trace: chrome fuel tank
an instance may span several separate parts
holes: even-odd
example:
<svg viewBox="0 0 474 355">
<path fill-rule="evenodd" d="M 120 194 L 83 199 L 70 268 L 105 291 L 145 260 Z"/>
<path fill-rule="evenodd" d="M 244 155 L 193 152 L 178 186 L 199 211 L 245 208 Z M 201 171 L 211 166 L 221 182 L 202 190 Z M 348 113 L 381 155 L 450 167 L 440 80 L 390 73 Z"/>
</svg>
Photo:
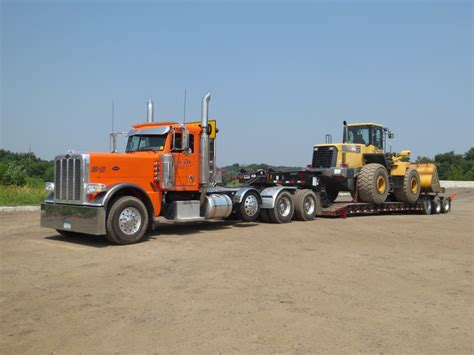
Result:
<svg viewBox="0 0 474 355">
<path fill-rule="evenodd" d="M 233 205 L 230 197 L 224 194 L 212 194 L 206 196 L 205 215 L 205 219 L 220 219 L 227 218 L 232 212 Z"/>
</svg>

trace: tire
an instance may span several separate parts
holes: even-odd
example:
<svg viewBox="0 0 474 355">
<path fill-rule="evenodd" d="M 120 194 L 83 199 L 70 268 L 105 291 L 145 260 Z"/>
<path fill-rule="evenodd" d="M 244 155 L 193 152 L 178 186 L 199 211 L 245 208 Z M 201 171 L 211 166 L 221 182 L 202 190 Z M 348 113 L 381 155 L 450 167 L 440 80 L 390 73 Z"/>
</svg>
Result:
<svg viewBox="0 0 474 355">
<path fill-rule="evenodd" d="M 396 200 L 400 202 L 411 203 L 415 203 L 419 198 L 421 190 L 420 176 L 417 170 L 413 168 L 410 168 L 406 171 L 403 182 L 403 187 L 394 189 L 394 193 Z"/>
<path fill-rule="evenodd" d="M 294 206 L 293 195 L 286 191 L 282 191 L 277 197 L 275 201 L 275 205 L 273 209 L 268 209 L 267 212 L 272 222 L 279 224 L 288 223 L 292 220 L 294 213 Z"/>
<path fill-rule="evenodd" d="M 149 217 L 148 212 L 143 202 L 138 198 L 130 196 L 125 196 L 116 200 L 111 207 L 107 217 L 106 226 L 107 233 L 106 236 L 111 243 L 123 245 L 136 243 L 141 241 L 144 237 L 149 225 Z"/>
<path fill-rule="evenodd" d="M 303 190 L 297 190 L 294 196 L 294 207 L 295 211 L 294 215 L 296 220 L 307 221 L 314 220 L 316 216 L 318 203 L 316 194 L 311 190 L 305 189 Z"/>
<path fill-rule="evenodd" d="M 237 218 L 245 222 L 254 222 L 258 219 L 260 212 L 261 204 L 259 194 L 255 191 L 248 191 L 244 196 L 241 203 L 237 206 L 236 210 L 236 214 Z"/>
<path fill-rule="evenodd" d="M 268 214 L 268 210 L 266 209 L 261 209 L 260 212 L 260 218 L 262 222 L 267 223 L 272 223 L 272 221 L 269 216 Z"/>
<path fill-rule="evenodd" d="M 337 188 L 330 185 L 327 185 L 325 189 L 326 193 L 326 197 L 329 203 L 333 203 L 337 198 L 338 197 L 339 191 Z"/>
<path fill-rule="evenodd" d="M 451 202 L 449 198 L 445 197 L 443 197 L 441 201 L 441 213 L 445 214 L 446 213 L 450 212 L 451 208 Z"/>
<path fill-rule="evenodd" d="M 423 202 L 423 209 L 422 213 L 425 215 L 430 215 L 432 212 L 432 204 L 430 200 L 429 199 L 425 199 Z"/>
<path fill-rule="evenodd" d="M 389 191 L 389 180 L 386 168 L 382 164 L 371 163 L 363 166 L 357 177 L 357 182 L 358 196 L 362 202 L 380 204 L 386 201 Z"/>
<path fill-rule="evenodd" d="M 442 206 L 440 197 L 436 196 L 431 200 L 432 208 L 432 212 L 433 214 L 437 214 L 441 213 Z"/>
</svg>

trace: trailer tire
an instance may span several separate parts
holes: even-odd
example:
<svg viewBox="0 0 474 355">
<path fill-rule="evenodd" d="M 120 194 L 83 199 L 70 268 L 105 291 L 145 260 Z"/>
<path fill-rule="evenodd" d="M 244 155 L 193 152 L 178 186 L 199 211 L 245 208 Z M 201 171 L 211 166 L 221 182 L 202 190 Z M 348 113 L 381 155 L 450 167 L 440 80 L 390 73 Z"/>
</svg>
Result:
<svg viewBox="0 0 474 355">
<path fill-rule="evenodd" d="M 372 163 L 363 166 L 357 177 L 357 182 L 358 196 L 362 202 L 380 204 L 386 201 L 389 191 L 389 180 L 387 170 L 382 164 Z"/>
<path fill-rule="evenodd" d="M 305 189 L 303 190 L 297 190 L 294 197 L 294 207 L 295 211 L 294 215 L 296 220 L 307 221 L 314 220 L 316 216 L 318 203 L 316 194 L 311 190 Z"/>
<path fill-rule="evenodd" d="M 149 220 L 148 212 L 144 203 L 138 198 L 131 196 L 124 196 L 117 199 L 113 204 L 107 216 L 106 227 L 107 232 L 106 237 L 111 243 L 123 245 L 127 244 L 131 244 L 139 242 L 143 239 L 148 228 Z"/>
<path fill-rule="evenodd" d="M 431 200 L 432 208 L 432 212 L 433 214 L 437 214 L 441 213 L 442 206 L 440 197 L 438 195 Z"/>
<path fill-rule="evenodd" d="M 430 199 L 424 199 L 423 202 L 423 208 L 422 213 L 425 215 L 430 215 L 432 212 L 432 204 Z"/>
<path fill-rule="evenodd" d="M 293 196 L 290 192 L 282 191 L 277 197 L 275 201 L 275 205 L 273 209 L 268 209 L 267 212 L 272 222 L 279 224 L 288 223 L 292 220 L 294 213 L 294 205 Z"/>
<path fill-rule="evenodd" d="M 261 207 L 260 197 L 256 191 L 248 191 L 243 197 L 241 203 L 237 206 L 236 210 L 236 214 L 237 218 L 245 222 L 254 222 L 258 219 Z"/>
<path fill-rule="evenodd" d="M 398 202 L 412 203 L 416 203 L 419 198 L 421 190 L 420 177 L 418 171 L 414 168 L 410 168 L 406 171 L 403 182 L 403 188 L 394 188 L 394 194 Z"/>
<path fill-rule="evenodd" d="M 445 197 L 443 197 L 441 201 L 441 213 L 446 214 L 444 213 L 448 213 L 451 209 L 451 200 L 449 198 Z"/>
</svg>

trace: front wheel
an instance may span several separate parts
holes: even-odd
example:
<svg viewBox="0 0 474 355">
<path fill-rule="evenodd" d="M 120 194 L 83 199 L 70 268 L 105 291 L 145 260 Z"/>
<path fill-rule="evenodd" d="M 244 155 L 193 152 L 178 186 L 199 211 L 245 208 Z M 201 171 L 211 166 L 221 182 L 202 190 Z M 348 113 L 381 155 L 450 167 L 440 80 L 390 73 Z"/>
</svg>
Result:
<svg viewBox="0 0 474 355">
<path fill-rule="evenodd" d="M 136 243 L 142 240 L 147 230 L 149 219 L 148 212 L 143 202 L 138 198 L 130 196 L 125 196 L 116 200 L 113 204 L 108 214 L 106 226 L 107 232 L 106 236 L 109 241 L 115 244 L 131 244 Z"/>
<path fill-rule="evenodd" d="M 441 201 L 441 213 L 448 213 L 450 211 L 451 207 L 451 202 L 449 198 L 445 197 L 443 197 Z"/>
</svg>

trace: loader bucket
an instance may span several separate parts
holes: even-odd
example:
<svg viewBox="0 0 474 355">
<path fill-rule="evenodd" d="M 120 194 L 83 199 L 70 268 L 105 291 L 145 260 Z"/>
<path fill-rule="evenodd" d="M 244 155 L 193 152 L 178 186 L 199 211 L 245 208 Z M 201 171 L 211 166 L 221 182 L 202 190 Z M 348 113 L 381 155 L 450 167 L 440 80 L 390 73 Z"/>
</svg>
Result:
<svg viewBox="0 0 474 355">
<path fill-rule="evenodd" d="M 421 192 L 428 192 L 439 193 L 444 192 L 444 188 L 441 187 L 437 171 L 436 165 L 431 163 L 414 163 L 410 165 L 415 168 L 418 172 L 420 176 Z"/>
</svg>

